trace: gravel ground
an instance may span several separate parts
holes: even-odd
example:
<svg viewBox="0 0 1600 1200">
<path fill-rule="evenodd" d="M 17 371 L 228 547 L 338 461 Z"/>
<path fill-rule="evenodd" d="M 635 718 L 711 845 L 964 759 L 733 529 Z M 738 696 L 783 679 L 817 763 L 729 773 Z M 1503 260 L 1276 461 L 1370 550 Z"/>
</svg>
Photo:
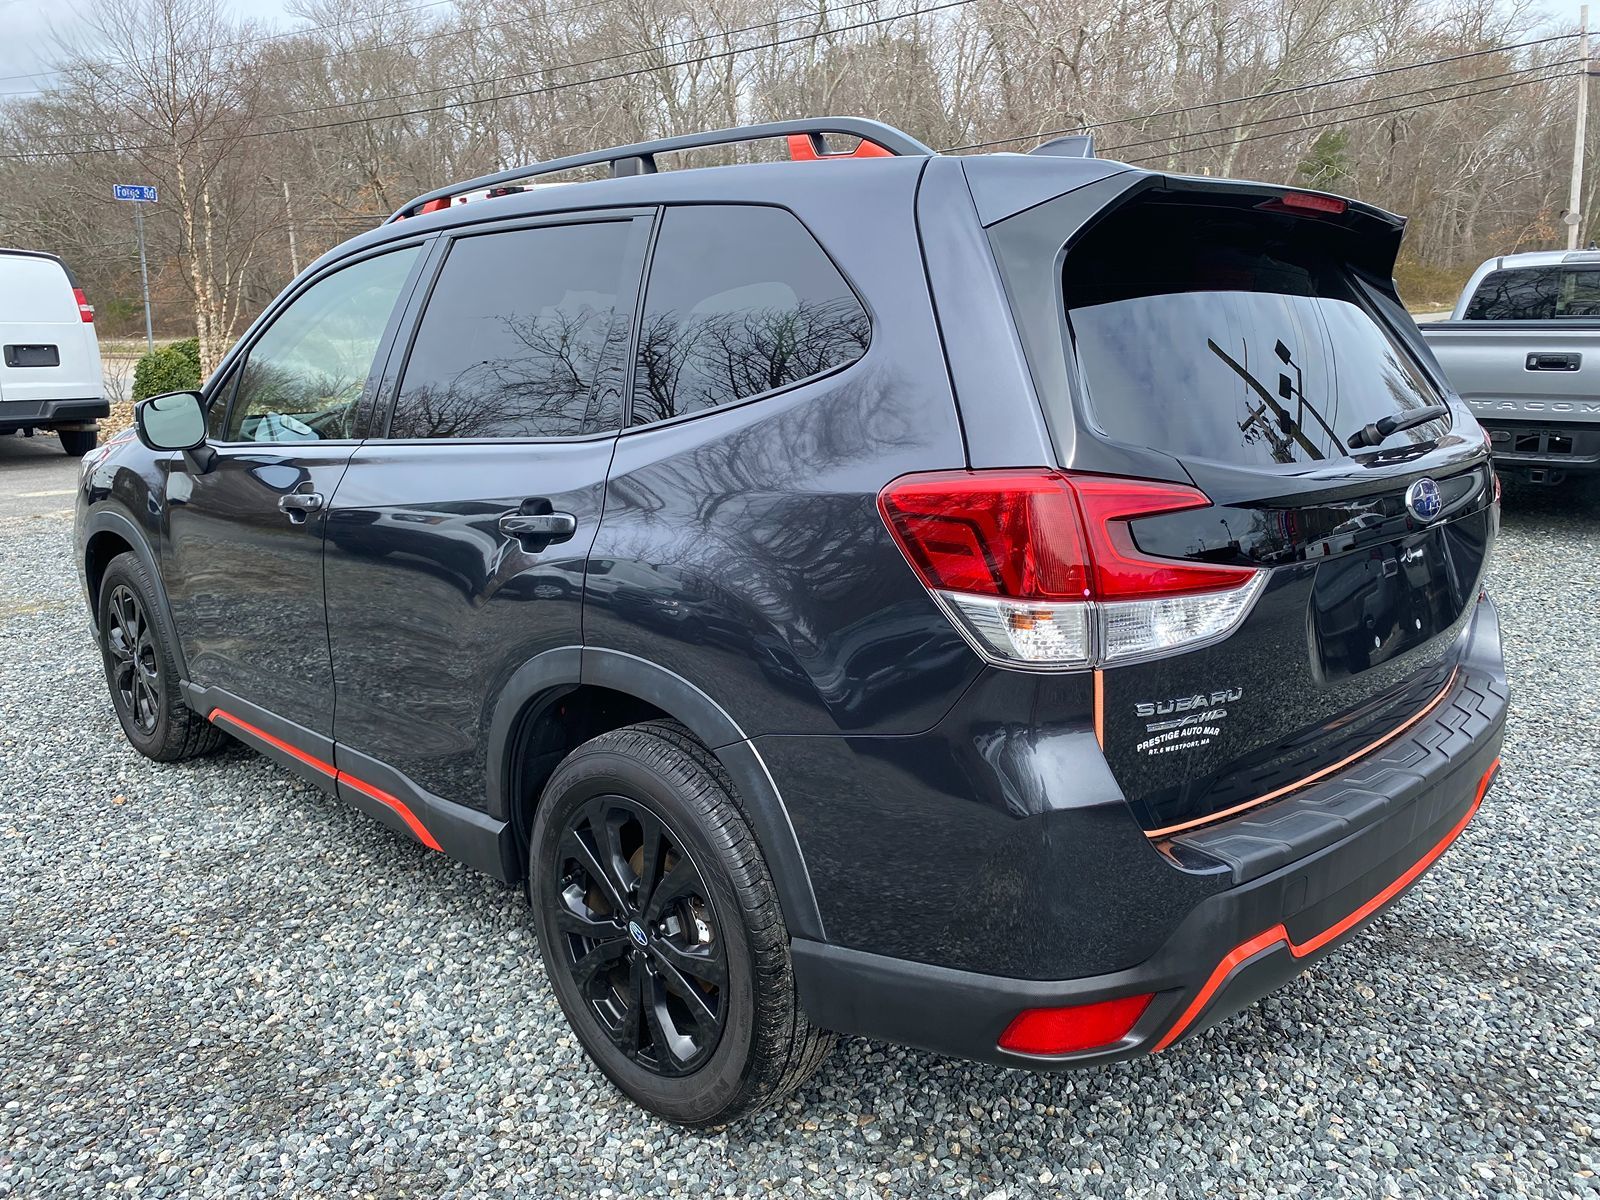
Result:
<svg viewBox="0 0 1600 1200">
<path fill-rule="evenodd" d="M 1510 494 L 1495 575 L 1515 696 L 1503 774 L 1475 822 L 1435 871 L 1356 941 L 1265 1002 L 1163 1056 L 1071 1076 L 1032 1076 L 855 1040 L 845 1043 L 787 1107 L 708 1136 L 662 1126 L 630 1107 L 586 1063 L 543 979 L 522 897 L 419 849 L 238 747 L 202 762 L 163 768 L 135 756 L 117 732 L 67 561 L 68 519 L 56 512 L 0 521 L 0 1195 L 659 1196 L 1245 1196 L 1600 1196 L 1600 1078 L 1596 1047 L 1600 901 L 1594 866 L 1600 670 L 1600 490 Z"/>
</svg>

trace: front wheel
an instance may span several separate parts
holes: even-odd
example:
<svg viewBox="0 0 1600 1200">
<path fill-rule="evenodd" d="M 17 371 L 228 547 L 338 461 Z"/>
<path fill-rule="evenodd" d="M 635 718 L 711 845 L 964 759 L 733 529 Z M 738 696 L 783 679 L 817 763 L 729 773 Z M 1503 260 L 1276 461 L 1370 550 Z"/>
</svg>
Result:
<svg viewBox="0 0 1600 1200">
<path fill-rule="evenodd" d="M 651 721 L 609 732 L 581 745 L 558 767 L 546 786 L 530 838 L 529 890 L 546 970 L 564 1012 L 589 1055 L 616 1086 L 644 1108 L 668 1120 L 694 1126 L 721 1124 L 779 1099 L 810 1077 L 833 1044 L 833 1035 L 810 1027 L 798 1005 L 784 924 L 769 871 L 717 760 L 678 724 Z"/>
<path fill-rule="evenodd" d="M 106 677 L 118 719 L 129 742 L 142 754 L 158 761 L 176 761 L 207 753 L 221 743 L 222 733 L 185 704 L 179 692 L 179 672 L 171 649 L 154 617 L 156 600 L 155 587 L 143 563 L 132 552 L 116 556 L 107 566 L 100 585 L 97 610 L 100 644 Z"/>
</svg>

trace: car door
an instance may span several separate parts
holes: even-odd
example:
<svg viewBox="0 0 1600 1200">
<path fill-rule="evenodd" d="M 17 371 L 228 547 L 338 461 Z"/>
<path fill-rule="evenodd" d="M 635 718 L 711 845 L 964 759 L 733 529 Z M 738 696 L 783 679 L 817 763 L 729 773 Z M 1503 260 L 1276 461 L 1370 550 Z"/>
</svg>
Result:
<svg viewBox="0 0 1600 1200">
<path fill-rule="evenodd" d="M 322 553 L 326 508 L 358 442 L 358 427 L 378 352 L 392 335 L 400 305 L 420 264 L 421 245 L 413 244 L 341 264 L 303 286 L 231 365 L 208 396 L 211 455 L 173 458 L 167 484 L 167 523 L 163 573 L 196 699 L 209 712 L 213 706 L 259 726 L 269 714 L 296 727 L 291 731 L 267 722 L 276 737 L 290 736 L 303 750 L 331 755 L 333 692 L 323 592 Z"/>
<path fill-rule="evenodd" d="M 337 706 L 334 728 L 340 770 L 426 807 L 428 794 L 481 809 L 485 803 L 486 748 L 494 699 L 513 670 L 545 649 L 579 645 L 585 559 L 598 527 L 605 482 L 622 413 L 635 303 L 651 221 L 650 214 L 587 214 L 463 230 L 444 247 L 433 283 L 412 304 L 421 310 L 398 372 L 388 429 L 356 449 L 328 516 L 326 587 Z"/>
</svg>

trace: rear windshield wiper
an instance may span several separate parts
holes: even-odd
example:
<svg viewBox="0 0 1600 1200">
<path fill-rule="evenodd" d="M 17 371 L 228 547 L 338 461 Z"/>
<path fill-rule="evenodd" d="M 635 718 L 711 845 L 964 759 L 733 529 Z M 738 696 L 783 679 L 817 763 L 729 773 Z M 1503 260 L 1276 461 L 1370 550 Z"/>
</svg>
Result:
<svg viewBox="0 0 1600 1200">
<path fill-rule="evenodd" d="M 1451 411 L 1446 404 L 1434 404 L 1417 409 L 1384 417 L 1357 430 L 1348 440 L 1348 447 L 1353 449 L 1365 446 L 1375 446 L 1393 433 L 1414 427 L 1432 420 L 1448 417 Z"/>
</svg>

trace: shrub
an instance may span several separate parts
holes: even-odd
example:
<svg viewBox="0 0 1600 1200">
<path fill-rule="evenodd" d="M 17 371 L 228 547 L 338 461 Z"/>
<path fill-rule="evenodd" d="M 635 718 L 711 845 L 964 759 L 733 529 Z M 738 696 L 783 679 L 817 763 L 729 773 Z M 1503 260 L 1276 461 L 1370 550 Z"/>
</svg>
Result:
<svg viewBox="0 0 1600 1200">
<path fill-rule="evenodd" d="M 1394 277 L 1403 301 L 1412 312 L 1423 312 L 1450 309 L 1455 305 L 1460 292 L 1477 266 L 1476 262 L 1447 268 L 1433 267 L 1403 259 L 1395 265 Z"/>
<path fill-rule="evenodd" d="M 131 398 L 136 402 L 151 396 L 173 391 L 198 389 L 201 382 L 197 339 L 191 338 L 158 348 L 142 356 L 136 364 Z"/>
</svg>

